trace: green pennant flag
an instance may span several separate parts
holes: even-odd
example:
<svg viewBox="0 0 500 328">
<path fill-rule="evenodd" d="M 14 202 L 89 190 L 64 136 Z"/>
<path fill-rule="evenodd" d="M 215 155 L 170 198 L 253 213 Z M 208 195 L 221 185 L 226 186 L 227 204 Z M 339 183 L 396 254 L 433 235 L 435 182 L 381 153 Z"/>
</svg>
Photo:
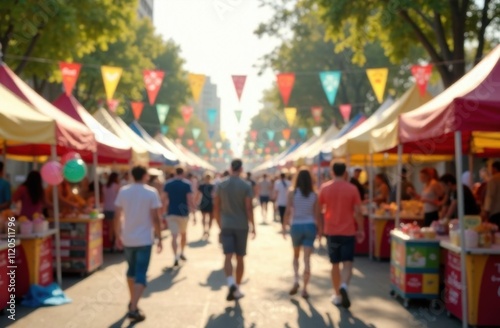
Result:
<svg viewBox="0 0 500 328">
<path fill-rule="evenodd" d="M 157 112 L 160 124 L 163 124 L 169 112 L 169 105 L 163 104 L 156 104 Z"/>
<path fill-rule="evenodd" d="M 234 112 L 237 119 L 238 123 L 240 123 L 242 115 L 242 110 L 235 110 Z"/>
</svg>

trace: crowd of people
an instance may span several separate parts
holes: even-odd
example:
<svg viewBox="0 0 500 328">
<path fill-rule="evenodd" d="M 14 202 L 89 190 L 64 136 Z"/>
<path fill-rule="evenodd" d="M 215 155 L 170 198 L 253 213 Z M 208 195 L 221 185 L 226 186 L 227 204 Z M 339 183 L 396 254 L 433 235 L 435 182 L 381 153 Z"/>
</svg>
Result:
<svg viewBox="0 0 500 328">
<path fill-rule="evenodd" d="M 3 163 L 0 162 L 0 209 L 9 209 L 14 202 L 19 208 L 19 214 L 31 218 L 35 212 L 45 212 L 50 215 L 52 203 L 52 188 L 56 188 L 62 213 L 75 210 L 92 204 L 94 187 L 99 187 L 105 219 L 114 224 L 110 236 L 117 249 L 123 250 L 128 266 L 126 275 L 130 293 L 128 317 L 136 321 L 145 320 L 145 315 L 137 306 L 147 284 L 146 276 L 153 246 L 159 252 L 163 251 L 162 230 L 170 229 L 174 269 L 187 260 L 186 251 L 188 224 L 191 219 L 196 224 L 196 212 L 201 211 L 203 231 L 202 238 L 208 239 L 215 223 L 217 225 L 224 256 L 224 270 L 228 287 L 227 301 L 238 300 L 244 296 L 240 286 L 243 278 L 248 236 L 256 238 L 256 224 L 254 218 L 254 208 L 260 203 L 263 224 L 268 224 L 269 216 L 280 224 L 284 239 L 291 238 L 294 279 L 289 294 L 294 295 L 300 291 L 303 298 L 308 299 L 308 286 L 311 276 L 311 257 L 316 239 L 326 238 L 330 262 L 334 305 L 350 308 L 348 288 L 351 277 L 356 243 L 365 240 L 365 234 L 361 206 L 368 201 L 368 183 L 361 180 L 362 169 L 356 168 L 349 174 L 344 163 L 332 163 L 330 177 L 318 187 L 308 167 L 302 167 L 293 175 L 283 172 L 274 177 L 265 173 L 254 181 L 250 173 L 244 174 L 242 160 L 233 160 L 229 170 L 220 174 L 205 173 L 200 180 L 180 166 L 168 174 L 160 170 L 137 166 L 122 174 L 116 172 L 106 173 L 97 184 L 84 180 L 79 186 L 64 182 L 57 186 L 44 188 L 39 171 L 30 172 L 25 181 L 12 193 L 9 183 L 3 177 Z M 401 200 L 415 199 L 423 202 L 425 226 L 439 219 L 457 217 L 458 203 L 456 178 L 449 173 L 439 177 L 436 169 L 424 168 L 418 173 L 423 188 L 419 193 L 409 180 L 405 168 L 401 173 Z M 485 219 L 500 226 L 500 162 L 492 162 L 491 170 L 481 169 L 481 182 L 471 188 L 463 183 L 463 205 L 465 215 L 481 215 Z M 396 200 L 396 188 L 382 172 L 374 177 L 373 201 L 380 206 Z"/>
</svg>

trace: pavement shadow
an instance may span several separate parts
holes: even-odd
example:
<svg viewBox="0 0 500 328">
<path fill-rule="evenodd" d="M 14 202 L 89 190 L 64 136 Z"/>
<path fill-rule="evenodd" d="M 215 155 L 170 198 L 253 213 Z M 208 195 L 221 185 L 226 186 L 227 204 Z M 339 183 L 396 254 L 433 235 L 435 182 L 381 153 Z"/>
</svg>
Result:
<svg viewBox="0 0 500 328">
<path fill-rule="evenodd" d="M 221 269 L 212 271 L 207 278 L 207 279 L 206 283 L 199 283 L 199 286 L 204 287 L 210 287 L 212 291 L 216 291 L 221 290 L 221 289 L 224 285 L 225 287 L 226 281 L 224 273 L 224 271 L 221 267 Z"/>
<path fill-rule="evenodd" d="M 239 302 L 236 302 L 234 307 L 226 307 L 224 313 L 217 315 L 211 315 L 208 319 L 207 324 L 206 322 L 205 328 L 238 327 L 247 327 L 254 328 L 257 326 L 253 323 L 249 325 L 245 324 L 245 319 Z"/>
<path fill-rule="evenodd" d="M 376 328 L 376 326 L 372 324 L 367 324 L 358 318 L 353 315 L 349 310 L 344 309 L 340 309 L 340 317 L 339 328 Z"/>
<path fill-rule="evenodd" d="M 328 319 L 326 322 L 323 317 L 309 301 L 307 303 L 310 314 L 303 308 L 298 300 L 292 299 L 291 303 L 296 306 L 298 312 L 298 316 L 297 323 L 299 327 L 332 328 L 336 327 L 335 326 L 331 317 L 329 313 L 326 314 Z M 291 327 L 287 324 L 285 324 L 285 328 Z"/>
<path fill-rule="evenodd" d="M 179 275 L 182 269 L 182 265 L 181 267 L 169 268 L 165 270 L 162 274 L 149 282 L 143 296 L 146 298 L 150 296 L 154 293 L 164 291 L 169 289 L 176 284 L 182 281 L 187 279 L 187 277 L 183 277 L 179 279 L 176 279 Z"/>
<path fill-rule="evenodd" d="M 209 243 L 210 245 L 210 241 L 206 239 L 200 239 L 200 240 L 192 242 L 190 242 L 186 245 L 189 246 L 191 248 L 199 248 L 207 246 Z"/>
</svg>

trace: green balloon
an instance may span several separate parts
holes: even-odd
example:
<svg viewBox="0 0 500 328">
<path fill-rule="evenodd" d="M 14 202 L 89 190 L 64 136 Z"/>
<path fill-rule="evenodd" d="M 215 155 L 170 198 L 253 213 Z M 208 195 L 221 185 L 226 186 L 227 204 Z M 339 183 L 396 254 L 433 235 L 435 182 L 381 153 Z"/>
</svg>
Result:
<svg viewBox="0 0 500 328">
<path fill-rule="evenodd" d="M 72 159 L 67 162 L 64 166 L 63 171 L 64 178 L 69 182 L 73 183 L 77 183 L 83 180 L 87 173 L 87 169 L 85 163 L 80 159 Z"/>
</svg>

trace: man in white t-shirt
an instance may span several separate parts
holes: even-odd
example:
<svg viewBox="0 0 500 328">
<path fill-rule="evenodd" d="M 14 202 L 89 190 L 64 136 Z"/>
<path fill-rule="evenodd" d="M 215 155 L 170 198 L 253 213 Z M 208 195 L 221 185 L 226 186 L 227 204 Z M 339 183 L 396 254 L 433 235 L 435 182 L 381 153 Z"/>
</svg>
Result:
<svg viewBox="0 0 500 328">
<path fill-rule="evenodd" d="M 290 181 L 287 180 L 285 173 L 280 173 L 280 179 L 276 180 L 274 186 L 274 199 L 278 208 L 280 219 L 282 225 L 284 221 L 284 215 L 286 210 L 287 202 L 287 197 L 288 191 L 290 187 Z"/>
<path fill-rule="evenodd" d="M 116 249 L 123 249 L 128 264 L 127 279 L 130 295 L 130 299 L 128 317 L 135 322 L 143 321 L 146 317 L 138 308 L 138 302 L 144 291 L 147 284 L 146 279 L 146 275 L 150 260 L 152 246 L 154 242 L 154 236 L 158 239 L 157 246 L 158 253 L 162 251 L 161 231 L 160 222 L 162 204 L 157 190 L 146 184 L 149 178 L 145 167 L 139 166 L 135 166 L 131 172 L 135 182 L 125 186 L 120 189 L 115 201 L 116 210 L 114 219 L 115 223 Z M 123 222 L 121 220 L 123 212 Z"/>
</svg>

